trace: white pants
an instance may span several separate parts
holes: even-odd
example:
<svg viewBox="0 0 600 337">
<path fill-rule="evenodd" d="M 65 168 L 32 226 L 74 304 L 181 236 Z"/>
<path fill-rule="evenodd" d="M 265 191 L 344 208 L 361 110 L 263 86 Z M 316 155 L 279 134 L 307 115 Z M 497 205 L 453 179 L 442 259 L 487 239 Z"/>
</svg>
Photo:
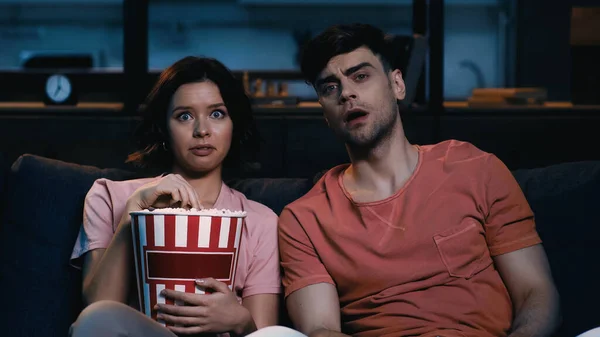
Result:
<svg viewBox="0 0 600 337">
<path fill-rule="evenodd" d="M 578 335 L 577 337 L 600 337 L 600 327 L 598 328 L 596 328 L 583 333 L 583 334 Z"/>
<path fill-rule="evenodd" d="M 82 311 L 77 320 L 71 327 L 69 333 L 69 337 L 114 337 L 118 336 L 141 337 L 178 337 L 173 333 L 164 327 L 140 312 L 122 303 L 111 301 L 100 301 L 92 304 Z M 307 337 L 306 335 L 286 327 L 278 326 L 271 326 L 259 330 L 247 336 L 251 337 Z"/>
<path fill-rule="evenodd" d="M 119 336 L 142 337 L 178 337 L 170 331 L 138 311 L 124 304 L 111 301 L 100 301 L 89 306 L 82 312 L 77 320 L 72 326 L 69 333 L 69 337 L 100 337 Z M 250 337 L 307 337 L 307 336 L 295 330 L 281 326 L 271 326 L 259 330 L 247 336 Z M 600 337 L 600 328 L 595 328 L 577 336 L 578 337 Z"/>
<path fill-rule="evenodd" d="M 306 337 L 306 335 L 294 330 L 285 327 L 277 326 L 272 326 L 257 331 L 247 336 L 250 337 Z M 588 331 L 581 334 L 576 337 L 600 337 L 600 327 Z"/>
<path fill-rule="evenodd" d="M 269 327 L 263 328 L 247 336 L 248 337 L 307 337 L 307 336 L 295 330 L 286 327 L 278 326 L 271 326 Z"/>
</svg>

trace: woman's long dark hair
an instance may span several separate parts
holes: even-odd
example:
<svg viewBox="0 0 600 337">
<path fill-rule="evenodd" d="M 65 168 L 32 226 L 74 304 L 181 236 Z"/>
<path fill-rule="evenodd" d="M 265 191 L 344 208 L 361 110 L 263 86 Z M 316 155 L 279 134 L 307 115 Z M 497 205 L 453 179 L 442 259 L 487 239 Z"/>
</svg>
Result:
<svg viewBox="0 0 600 337">
<path fill-rule="evenodd" d="M 170 149 L 167 116 L 169 105 L 174 94 L 179 87 L 185 84 L 197 82 L 210 81 L 218 87 L 233 124 L 233 131 L 230 149 L 223 163 L 224 170 L 232 173 L 240 170 L 247 160 L 252 160 L 258 149 L 259 141 L 252 113 L 251 103 L 240 80 L 234 77 L 231 71 L 220 62 L 211 58 L 207 58 L 188 56 L 176 62 L 162 72 L 159 79 L 148 96 L 142 109 L 142 122 L 135 133 L 138 144 L 138 150 L 128 156 L 127 162 L 132 163 L 150 173 L 166 172 L 172 168 L 174 159 Z"/>
</svg>

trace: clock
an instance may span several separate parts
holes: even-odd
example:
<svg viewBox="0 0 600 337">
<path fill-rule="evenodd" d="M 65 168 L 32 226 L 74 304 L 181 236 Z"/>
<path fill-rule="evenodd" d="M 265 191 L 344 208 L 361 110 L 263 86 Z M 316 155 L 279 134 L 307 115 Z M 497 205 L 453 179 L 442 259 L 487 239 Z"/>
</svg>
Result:
<svg viewBox="0 0 600 337">
<path fill-rule="evenodd" d="M 72 105 L 76 104 L 76 95 L 75 95 L 73 83 L 70 78 L 65 75 L 61 74 L 53 74 L 46 79 L 44 94 L 44 102 L 49 105 Z"/>
</svg>

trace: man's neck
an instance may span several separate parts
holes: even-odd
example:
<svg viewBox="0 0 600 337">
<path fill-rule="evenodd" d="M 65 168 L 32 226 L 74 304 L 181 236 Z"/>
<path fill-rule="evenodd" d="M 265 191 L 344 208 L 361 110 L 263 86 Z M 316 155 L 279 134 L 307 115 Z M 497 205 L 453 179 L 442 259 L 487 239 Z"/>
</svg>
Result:
<svg viewBox="0 0 600 337">
<path fill-rule="evenodd" d="M 190 184 L 197 194 L 200 202 L 204 208 L 212 208 L 216 202 L 221 191 L 222 181 L 221 170 L 217 169 L 202 175 L 195 175 L 186 173 L 184 170 L 174 168 L 173 173 L 179 174 Z"/>
<path fill-rule="evenodd" d="M 349 151 L 352 164 L 344 173 L 344 186 L 356 202 L 368 202 L 382 200 L 396 193 L 412 175 L 417 165 L 419 154 L 415 146 L 409 143 L 404 134 L 400 121 L 394 128 L 389 136 L 381 140 L 377 146 L 365 151 Z"/>
</svg>

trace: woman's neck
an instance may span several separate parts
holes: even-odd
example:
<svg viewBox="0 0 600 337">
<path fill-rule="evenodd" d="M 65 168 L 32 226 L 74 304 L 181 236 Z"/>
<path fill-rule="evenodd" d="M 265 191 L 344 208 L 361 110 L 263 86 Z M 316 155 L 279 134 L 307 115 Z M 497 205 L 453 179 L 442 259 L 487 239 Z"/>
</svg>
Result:
<svg viewBox="0 0 600 337">
<path fill-rule="evenodd" d="M 222 183 L 222 177 L 220 168 L 214 170 L 207 173 L 199 174 L 191 174 L 181 169 L 174 167 L 172 171 L 173 173 L 180 174 L 192 187 L 196 192 L 200 202 L 203 208 L 213 208 L 213 207 L 217 200 L 221 191 Z"/>
</svg>

